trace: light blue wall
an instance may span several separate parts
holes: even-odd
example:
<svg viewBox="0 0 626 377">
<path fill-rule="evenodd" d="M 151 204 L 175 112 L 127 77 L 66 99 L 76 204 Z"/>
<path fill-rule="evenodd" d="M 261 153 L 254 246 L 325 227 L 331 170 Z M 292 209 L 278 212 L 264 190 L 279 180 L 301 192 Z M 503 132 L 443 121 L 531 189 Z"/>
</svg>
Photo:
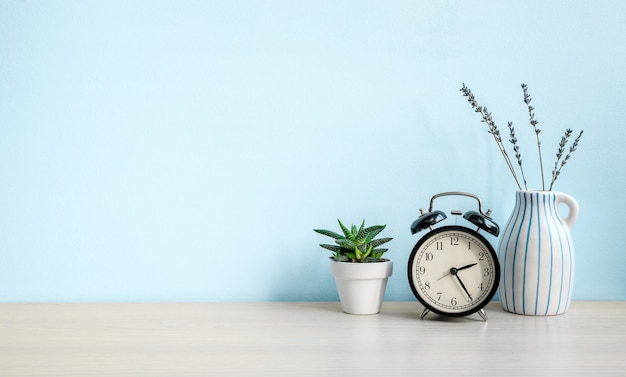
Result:
<svg viewBox="0 0 626 377">
<path fill-rule="evenodd" d="M 325 240 L 311 228 L 334 228 L 337 216 L 347 222 L 386 223 L 395 270 L 386 295 L 387 300 L 413 299 L 405 274 L 408 255 L 417 238 L 410 235 L 409 226 L 434 193 L 460 189 L 478 194 L 503 227 L 512 208 L 516 187 L 485 127 L 458 90 L 463 82 L 468 84 L 504 131 L 509 120 L 515 123 L 532 187 L 540 188 L 536 151 L 519 84 L 528 83 L 540 125 L 548 176 L 563 129 L 585 130 L 584 138 L 554 188 L 571 194 L 580 202 L 580 217 L 573 231 L 577 260 L 575 299 L 626 299 L 626 242 L 624 237 L 626 108 L 626 1 L 613 1 L 81 1 L 0 1 L 0 301 L 211 301 L 336 300 L 326 253 L 316 245 Z"/>
</svg>

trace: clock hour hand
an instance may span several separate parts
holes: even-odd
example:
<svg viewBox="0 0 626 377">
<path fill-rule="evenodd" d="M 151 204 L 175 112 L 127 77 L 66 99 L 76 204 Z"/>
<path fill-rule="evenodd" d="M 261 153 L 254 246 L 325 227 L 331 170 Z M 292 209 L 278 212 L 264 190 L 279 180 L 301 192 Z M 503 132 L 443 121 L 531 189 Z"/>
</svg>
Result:
<svg viewBox="0 0 626 377">
<path fill-rule="evenodd" d="M 467 269 L 476 265 L 478 263 L 472 263 L 474 264 L 470 264 L 459 268 L 456 268 L 456 271 L 458 271 L 462 270 Z"/>
<path fill-rule="evenodd" d="M 462 267 L 458 268 L 453 267 L 444 275 L 442 276 L 438 279 L 436 280 L 438 281 L 451 274 L 454 275 L 456 275 L 458 271 L 462 270 L 467 269 L 476 265 L 478 263 L 474 263 L 472 264 L 466 265 Z"/>
</svg>

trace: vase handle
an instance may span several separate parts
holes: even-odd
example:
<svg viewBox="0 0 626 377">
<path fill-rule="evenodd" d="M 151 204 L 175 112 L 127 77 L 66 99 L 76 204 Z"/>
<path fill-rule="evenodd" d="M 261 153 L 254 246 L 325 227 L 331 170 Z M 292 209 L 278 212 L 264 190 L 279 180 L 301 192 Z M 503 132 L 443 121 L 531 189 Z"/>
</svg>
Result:
<svg viewBox="0 0 626 377">
<path fill-rule="evenodd" d="M 578 216 L 579 208 L 577 201 L 571 196 L 567 194 L 560 192 L 556 192 L 556 200 L 557 208 L 560 203 L 566 204 L 569 210 L 568 216 L 563 219 L 570 230 L 573 226 Z"/>
</svg>

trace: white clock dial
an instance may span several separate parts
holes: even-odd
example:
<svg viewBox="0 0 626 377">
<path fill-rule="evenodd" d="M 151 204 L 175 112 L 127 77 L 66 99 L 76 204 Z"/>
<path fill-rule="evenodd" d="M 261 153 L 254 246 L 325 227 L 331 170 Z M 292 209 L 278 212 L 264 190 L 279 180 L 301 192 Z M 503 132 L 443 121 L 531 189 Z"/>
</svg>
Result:
<svg viewBox="0 0 626 377">
<path fill-rule="evenodd" d="M 468 315 L 481 309 L 489 302 L 495 293 L 499 280 L 499 265 L 493 248 L 483 236 L 470 229 L 458 226 L 446 226 L 432 231 L 424 236 L 415 246 L 409 259 L 408 272 L 411 287 L 418 300 L 428 309 L 439 314 L 458 315 Z"/>
</svg>

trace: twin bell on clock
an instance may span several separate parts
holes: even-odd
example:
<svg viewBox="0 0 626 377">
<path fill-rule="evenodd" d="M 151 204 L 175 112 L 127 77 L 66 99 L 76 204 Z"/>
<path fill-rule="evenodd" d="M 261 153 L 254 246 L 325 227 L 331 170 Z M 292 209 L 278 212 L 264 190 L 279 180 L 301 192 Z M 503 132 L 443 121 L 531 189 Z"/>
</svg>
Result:
<svg viewBox="0 0 626 377">
<path fill-rule="evenodd" d="M 420 208 L 421 216 L 410 225 L 412 234 L 428 230 L 418 241 L 411 252 L 408 262 L 408 277 L 411 289 L 418 300 L 425 308 L 421 315 L 422 320 L 430 311 L 441 315 L 456 316 L 466 316 L 477 312 L 486 322 L 487 316 L 483 309 L 493 297 L 498 287 L 500 276 L 500 267 L 495 250 L 479 231 L 483 231 L 497 237 L 499 233 L 499 226 L 490 218 L 491 210 L 483 211 L 480 198 L 474 194 L 462 192 L 445 192 L 434 195 L 431 199 L 428 213 Z M 448 218 L 443 211 L 433 209 L 434 200 L 444 196 L 463 196 L 475 199 L 478 204 L 478 209 L 464 212 L 456 210 L 451 211 L 452 215 L 462 216 L 468 222 L 462 222 L 468 226 L 448 225 L 433 228 L 433 226 Z"/>
</svg>

